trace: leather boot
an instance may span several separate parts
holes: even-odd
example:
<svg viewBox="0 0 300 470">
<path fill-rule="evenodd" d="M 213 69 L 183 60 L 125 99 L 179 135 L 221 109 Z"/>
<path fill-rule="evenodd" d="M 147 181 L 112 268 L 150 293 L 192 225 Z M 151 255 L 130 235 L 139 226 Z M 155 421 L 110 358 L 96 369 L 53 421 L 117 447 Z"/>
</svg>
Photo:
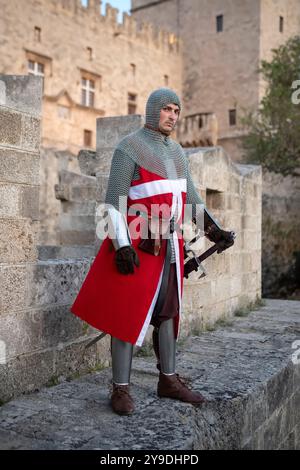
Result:
<svg viewBox="0 0 300 470">
<path fill-rule="evenodd" d="M 112 408 L 114 412 L 120 415 L 129 415 L 133 413 L 134 409 L 134 403 L 132 398 L 129 392 L 129 385 L 118 385 L 113 383 L 113 391 L 111 397 L 111 402 Z"/>
<path fill-rule="evenodd" d="M 169 375 L 165 375 L 160 372 L 158 385 L 157 389 L 157 393 L 159 397 L 164 397 L 181 400 L 181 401 L 195 405 L 199 405 L 207 401 L 199 392 L 195 392 L 189 389 L 182 379 L 178 374 Z"/>
<path fill-rule="evenodd" d="M 159 337 L 158 328 L 154 327 L 152 335 L 153 347 L 156 357 L 157 361 L 157 365 L 156 366 L 159 371 L 161 371 L 160 363 L 159 346 Z"/>
</svg>

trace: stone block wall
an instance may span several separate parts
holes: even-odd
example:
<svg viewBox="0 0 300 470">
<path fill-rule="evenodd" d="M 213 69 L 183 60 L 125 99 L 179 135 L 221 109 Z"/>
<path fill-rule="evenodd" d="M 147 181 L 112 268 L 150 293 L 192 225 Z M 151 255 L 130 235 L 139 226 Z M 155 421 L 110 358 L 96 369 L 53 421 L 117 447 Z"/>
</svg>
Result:
<svg viewBox="0 0 300 470">
<path fill-rule="evenodd" d="M 61 242 L 59 226 L 60 218 L 62 214 L 63 210 L 60 199 L 56 197 L 57 195 L 55 189 L 56 185 L 60 185 L 60 174 L 66 171 L 79 174 L 78 157 L 67 151 L 60 151 L 55 148 L 46 148 L 42 146 L 40 154 L 40 227 L 38 241 L 39 245 L 59 245 Z"/>
<path fill-rule="evenodd" d="M 96 194 L 97 190 L 96 185 L 96 181 L 94 177 L 81 175 L 65 170 L 59 172 L 59 182 L 55 187 L 56 198 L 61 201 L 61 212 L 59 218 L 59 226 L 58 233 L 59 245 L 86 245 L 94 243 L 95 235 L 95 224 Z"/>
<path fill-rule="evenodd" d="M 207 276 L 199 280 L 197 273 L 193 273 L 185 283 L 183 303 L 184 307 L 184 329 L 188 332 L 205 328 L 221 318 L 227 318 L 231 316 L 238 310 L 246 307 L 251 303 L 257 301 L 261 296 L 261 168 L 253 165 L 234 165 L 220 146 L 212 149 L 195 149 L 189 152 L 190 168 L 195 185 L 204 200 L 207 207 L 225 229 L 236 231 L 236 238 L 234 246 L 221 254 L 215 254 L 203 263 L 207 272 Z M 199 253 L 207 249 L 212 245 L 208 240 L 204 239 Z"/>
<path fill-rule="evenodd" d="M 69 306 L 89 265 L 89 260 L 81 259 L 38 260 L 39 198 L 40 125 L 41 117 L 41 97 L 42 85 L 40 79 L 35 77 L 0 75 L 0 251 L 0 400 L 5 401 L 25 391 L 31 391 L 47 383 L 53 383 L 58 376 L 70 375 L 89 370 L 99 364 L 100 356 L 104 365 L 106 359 L 102 349 L 106 342 L 85 351 L 84 346 L 89 339 L 89 328 L 69 313 Z"/>
</svg>

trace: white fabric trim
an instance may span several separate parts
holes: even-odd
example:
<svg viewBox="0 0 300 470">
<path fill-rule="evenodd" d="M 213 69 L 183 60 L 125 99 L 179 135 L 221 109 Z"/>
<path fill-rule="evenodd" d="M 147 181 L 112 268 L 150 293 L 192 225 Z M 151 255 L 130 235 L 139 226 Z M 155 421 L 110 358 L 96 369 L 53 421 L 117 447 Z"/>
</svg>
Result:
<svg viewBox="0 0 300 470">
<path fill-rule="evenodd" d="M 165 263 L 164 262 L 162 269 L 159 280 L 158 282 L 156 291 L 153 298 L 149 309 L 144 323 L 138 338 L 135 344 L 137 346 L 142 346 L 143 341 L 147 332 L 151 319 L 154 308 L 158 297 L 162 281 L 162 277 Z"/>
<path fill-rule="evenodd" d="M 123 214 L 114 207 L 110 207 L 108 210 L 108 223 L 109 235 L 112 241 L 113 245 L 116 250 L 124 246 L 128 246 L 132 244 L 131 238 L 128 229 L 127 223 Z"/>
<path fill-rule="evenodd" d="M 171 193 L 172 195 L 172 200 L 171 213 L 170 217 L 171 219 L 175 213 L 177 208 L 177 217 L 175 221 L 176 223 L 181 216 L 183 208 L 182 197 L 182 192 L 186 193 L 187 189 L 187 182 L 185 178 L 174 180 L 157 180 L 130 187 L 129 192 L 129 199 L 136 200 L 162 194 Z"/>
<path fill-rule="evenodd" d="M 129 190 L 129 198 L 134 200 L 148 197 L 166 193 L 171 193 L 177 196 L 181 196 L 181 192 L 186 192 L 187 182 L 185 178 L 173 180 L 162 179 L 164 180 L 157 180 L 145 183 L 139 185 L 131 186 Z M 182 201 L 180 201 L 181 205 L 182 207 Z"/>
<path fill-rule="evenodd" d="M 186 179 L 170 180 L 163 179 L 165 180 L 157 180 L 130 187 L 129 196 L 132 200 L 145 198 L 166 193 L 173 193 L 172 202 L 171 217 L 174 215 L 177 208 L 177 220 L 181 217 L 183 208 L 182 197 L 182 192 L 186 192 L 187 184 Z M 146 318 L 136 343 L 136 346 L 141 346 L 145 337 L 148 328 L 151 320 L 152 315 L 160 289 L 164 267 L 163 265 L 156 291 L 154 296 Z M 180 262 L 179 245 L 176 231 L 174 231 L 173 236 L 175 250 L 176 266 L 177 280 L 179 309 L 179 317 L 181 316 L 181 285 Z M 178 333 L 179 338 L 179 334 L 180 318 L 179 318 Z"/>
<path fill-rule="evenodd" d="M 177 279 L 178 289 L 179 300 L 179 304 L 180 314 L 181 312 L 181 282 L 180 261 L 179 246 L 178 237 L 176 231 L 173 232 L 174 246 L 175 250 L 176 266 Z"/>
</svg>

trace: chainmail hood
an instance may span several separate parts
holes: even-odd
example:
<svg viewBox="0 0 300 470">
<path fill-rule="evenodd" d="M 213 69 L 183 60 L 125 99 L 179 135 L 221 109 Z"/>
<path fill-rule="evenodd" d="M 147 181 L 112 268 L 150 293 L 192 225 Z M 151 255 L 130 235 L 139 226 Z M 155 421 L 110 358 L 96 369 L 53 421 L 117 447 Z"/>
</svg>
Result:
<svg viewBox="0 0 300 470">
<path fill-rule="evenodd" d="M 172 103 L 177 104 L 180 109 L 181 104 L 179 99 L 175 92 L 167 88 L 161 88 L 151 93 L 147 102 L 146 109 L 146 124 L 150 124 L 150 128 L 144 127 L 130 134 L 121 140 L 117 146 L 117 150 L 123 152 L 139 166 L 168 179 L 175 179 L 186 178 L 186 172 L 187 162 L 182 147 L 169 136 L 155 130 L 158 126 L 160 115 L 160 110 L 166 105 Z"/>
<path fill-rule="evenodd" d="M 179 98 L 176 93 L 172 90 L 168 88 L 161 88 L 152 92 L 149 97 L 146 106 L 146 125 L 158 130 L 161 109 L 168 104 L 172 103 L 178 105 L 181 111 L 181 103 Z"/>
</svg>

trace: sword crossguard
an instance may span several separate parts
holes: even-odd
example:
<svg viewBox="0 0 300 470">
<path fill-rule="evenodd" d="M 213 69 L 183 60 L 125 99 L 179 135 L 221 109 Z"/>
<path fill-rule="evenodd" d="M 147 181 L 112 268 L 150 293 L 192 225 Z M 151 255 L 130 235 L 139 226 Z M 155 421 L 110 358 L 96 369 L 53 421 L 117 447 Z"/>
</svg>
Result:
<svg viewBox="0 0 300 470">
<path fill-rule="evenodd" d="M 200 268 L 201 273 L 199 277 L 197 278 L 199 279 L 206 276 L 207 273 L 205 269 L 199 260 L 195 252 L 190 246 L 188 243 L 186 243 L 187 247 L 186 249 L 186 245 L 185 248 L 186 254 L 191 253 L 192 253 L 193 258 L 189 258 L 192 259 L 194 259 L 197 265 L 196 269 L 193 270 L 197 271 Z M 187 275 L 186 277 L 188 277 Z"/>
</svg>

